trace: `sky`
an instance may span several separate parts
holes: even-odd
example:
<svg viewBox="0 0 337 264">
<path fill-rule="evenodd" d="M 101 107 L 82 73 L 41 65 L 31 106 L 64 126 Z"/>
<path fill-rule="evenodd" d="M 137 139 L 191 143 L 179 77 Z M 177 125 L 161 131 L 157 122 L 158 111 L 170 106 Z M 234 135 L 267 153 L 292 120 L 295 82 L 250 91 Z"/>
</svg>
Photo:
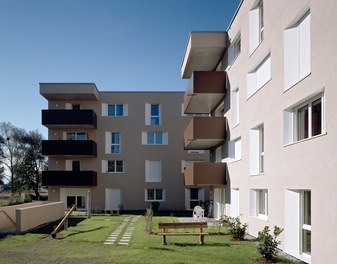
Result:
<svg viewBox="0 0 337 264">
<path fill-rule="evenodd" d="M 190 31 L 226 31 L 231 20 L 241 0 L 0 0 L 0 122 L 9 122 L 13 125 L 28 131 L 37 129 L 47 139 L 47 129 L 41 125 L 41 109 L 47 109 L 47 101 L 39 93 L 39 83 L 95 83 L 99 91 L 186 91 L 187 81 L 181 79 L 180 69 Z"/>
</svg>

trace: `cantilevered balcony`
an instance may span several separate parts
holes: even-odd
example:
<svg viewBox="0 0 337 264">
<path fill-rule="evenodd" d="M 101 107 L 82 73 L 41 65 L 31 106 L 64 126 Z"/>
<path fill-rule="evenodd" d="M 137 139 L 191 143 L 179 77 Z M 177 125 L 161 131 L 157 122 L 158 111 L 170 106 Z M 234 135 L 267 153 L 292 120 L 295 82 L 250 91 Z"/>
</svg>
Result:
<svg viewBox="0 0 337 264">
<path fill-rule="evenodd" d="M 43 140 L 42 143 L 42 153 L 43 155 L 52 156 L 71 156 L 92 157 L 96 157 L 97 155 L 97 143 L 91 140 Z"/>
<path fill-rule="evenodd" d="M 40 83 L 40 94 L 44 97 L 49 101 L 97 101 L 99 95 L 97 87 L 94 83 Z"/>
<path fill-rule="evenodd" d="M 49 128 L 97 128 L 97 117 L 96 113 L 92 110 L 85 110 L 87 109 L 79 110 L 67 110 L 62 109 L 58 110 L 42 110 L 42 124 Z"/>
<path fill-rule="evenodd" d="M 226 117 L 193 117 L 185 129 L 184 134 L 184 146 L 186 150 L 201 149 L 210 149 L 224 142 L 226 137 Z"/>
<path fill-rule="evenodd" d="M 184 172 L 184 182 L 185 186 L 222 186 L 226 185 L 226 163 L 203 163 L 195 162 L 187 166 Z"/>
<path fill-rule="evenodd" d="M 45 186 L 57 185 L 60 186 L 97 186 L 97 172 L 95 171 L 43 171 L 42 174 L 42 185 Z"/>
<path fill-rule="evenodd" d="M 181 68 L 181 75 L 183 79 L 187 79 L 191 77 L 193 71 L 214 71 L 218 65 L 220 61 L 225 50 L 226 46 L 227 32 L 191 32 L 188 41 L 183 60 Z"/>
<path fill-rule="evenodd" d="M 185 93 L 184 98 L 185 114 L 206 114 L 211 113 L 214 108 L 219 105 L 222 100 L 224 99 L 226 91 L 226 73 L 222 71 L 195 71 L 192 75 Z"/>
</svg>

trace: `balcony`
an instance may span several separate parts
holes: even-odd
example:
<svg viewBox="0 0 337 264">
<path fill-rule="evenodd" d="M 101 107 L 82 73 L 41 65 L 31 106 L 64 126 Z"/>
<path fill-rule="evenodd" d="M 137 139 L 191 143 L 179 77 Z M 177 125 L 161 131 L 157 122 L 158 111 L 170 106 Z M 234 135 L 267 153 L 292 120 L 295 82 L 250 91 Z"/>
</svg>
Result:
<svg viewBox="0 0 337 264">
<path fill-rule="evenodd" d="M 42 153 L 43 155 L 52 156 L 67 156 L 96 157 L 97 155 L 97 143 L 91 140 L 43 140 L 42 143 Z"/>
<path fill-rule="evenodd" d="M 60 186 L 97 186 L 97 172 L 95 171 L 43 171 L 42 174 L 42 185 L 45 186 L 57 185 Z"/>
<path fill-rule="evenodd" d="M 189 38 L 183 60 L 181 68 L 181 75 L 183 79 L 187 79 L 191 77 L 193 71 L 214 71 L 218 65 L 226 48 L 227 32 L 191 32 Z"/>
<path fill-rule="evenodd" d="M 226 185 L 226 163 L 201 163 L 195 162 L 186 167 L 184 174 L 184 182 L 185 186 L 222 186 Z"/>
<path fill-rule="evenodd" d="M 98 101 L 98 89 L 94 83 L 40 83 L 40 94 L 44 97 L 49 101 Z"/>
<path fill-rule="evenodd" d="M 185 114 L 206 114 L 211 113 L 214 108 L 218 106 L 225 97 L 226 89 L 226 73 L 221 71 L 206 72 L 196 71 L 198 72 L 193 72 L 184 96 Z"/>
<path fill-rule="evenodd" d="M 97 129 L 97 117 L 96 113 L 92 110 L 63 110 L 42 110 L 42 124 L 49 128 L 92 128 Z"/>
<path fill-rule="evenodd" d="M 186 150 L 194 150 L 199 149 L 197 150 L 203 149 L 205 150 L 210 149 L 224 142 L 226 137 L 226 117 L 193 117 L 185 129 L 184 134 L 184 146 Z"/>
</svg>

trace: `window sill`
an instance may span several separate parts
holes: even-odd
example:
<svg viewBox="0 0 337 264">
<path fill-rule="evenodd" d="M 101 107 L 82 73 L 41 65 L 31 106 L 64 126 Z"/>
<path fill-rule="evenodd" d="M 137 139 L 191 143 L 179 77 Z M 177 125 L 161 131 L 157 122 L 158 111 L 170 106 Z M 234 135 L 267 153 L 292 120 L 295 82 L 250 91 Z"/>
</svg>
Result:
<svg viewBox="0 0 337 264">
<path fill-rule="evenodd" d="M 287 147 L 298 144 L 304 142 L 314 139 L 322 137 L 327 135 L 327 132 L 324 132 L 324 133 L 308 138 L 303 139 L 298 141 L 293 141 L 295 142 L 288 143 L 284 145 L 283 146 L 283 147 Z"/>
<path fill-rule="evenodd" d="M 263 42 L 263 39 L 262 39 L 255 48 L 249 55 L 249 59 L 250 59 L 259 47 Z"/>
<path fill-rule="evenodd" d="M 250 177 L 254 177 L 263 176 L 265 175 L 264 171 L 263 173 L 255 174 L 250 174 Z"/>
<path fill-rule="evenodd" d="M 257 93 L 264 87 L 272 80 L 272 76 L 268 81 L 259 88 L 258 89 L 253 92 L 255 93 L 250 94 L 252 95 L 247 96 L 246 102 L 247 101 Z"/>
<path fill-rule="evenodd" d="M 242 161 L 242 158 L 238 159 L 228 161 L 228 164 L 232 164 L 237 162 Z"/>
<path fill-rule="evenodd" d="M 290 90 L 296 86 L 301 82 L 308 78 L 311 74 L 311 72 L 305 76 L 297 81 L 297 82 L 290 86 L 291 87 L 284 88 L 283 94 Z"/>
<path fill-rule="evenodd" d="M 254 215 L 250 217 L 257 219 L 258 220 L 259 220 L 263 221 L 268 222 L 268 215 L 260 215 L 256 216 Z"/>
</svg>

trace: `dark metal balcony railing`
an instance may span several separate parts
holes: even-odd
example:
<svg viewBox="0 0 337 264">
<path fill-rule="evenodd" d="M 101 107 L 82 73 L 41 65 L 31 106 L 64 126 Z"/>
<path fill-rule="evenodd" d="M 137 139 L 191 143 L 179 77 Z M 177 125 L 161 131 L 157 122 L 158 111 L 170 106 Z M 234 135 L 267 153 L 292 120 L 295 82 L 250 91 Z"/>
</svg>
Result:
<svg viewBox="0 0 337 264">
<path fill-rule="evenodd" d="M 52 156 L 77 156 L 92 157 L 96 157 L 97 155 L 97 143 L 92 140 L 43 140 L 42 143 L 42 153 L 43 155 Z"/>
<path fill-rule="evenodd" d="M 97 172 L 95 171 L 43 171 L 42 174 L 42 185 L 45 186 L 57 185 L 60 186 L 97 186 Z"/>
<path fill-rule="evenodd" d="M 58 110 L 42 110 L 42 124 L 49 128 L 97 128 L 97 117 L 96 113 L 92 110 L 87 109 L 69 110 L 62 109 Z"/>
</svg>

